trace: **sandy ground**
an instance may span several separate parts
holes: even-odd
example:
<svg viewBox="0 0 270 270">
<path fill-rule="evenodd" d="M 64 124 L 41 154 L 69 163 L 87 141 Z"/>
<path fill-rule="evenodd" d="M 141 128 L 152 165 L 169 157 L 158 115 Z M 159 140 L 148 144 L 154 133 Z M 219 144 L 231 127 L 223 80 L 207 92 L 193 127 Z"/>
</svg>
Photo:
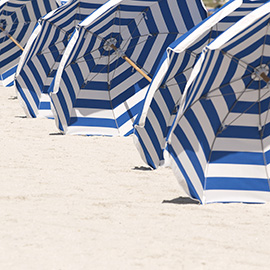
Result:
<svg viewBox="0 0 270 270">
<path fill-rule="evenodd" d="M 215 204 L 202 206 L 195 204 L 182 193 L 174 176 L 169 168 L 161 168 L 153 172 L 142 162 L 134 146 L 132 137 L 124 138 L 69 136 L 59 135 L 53 120 L 43 119 L 26 119 L 17 99 L 12 99 L 16 95 L 13 88 L 0 88 L 0 265 L 0 269 L 6 270 L 37 269 L 41 270 L 121 269 L 269 269 L 270 249 L 270 204 L 259 205 L 239 204 Z"/>
</svg>

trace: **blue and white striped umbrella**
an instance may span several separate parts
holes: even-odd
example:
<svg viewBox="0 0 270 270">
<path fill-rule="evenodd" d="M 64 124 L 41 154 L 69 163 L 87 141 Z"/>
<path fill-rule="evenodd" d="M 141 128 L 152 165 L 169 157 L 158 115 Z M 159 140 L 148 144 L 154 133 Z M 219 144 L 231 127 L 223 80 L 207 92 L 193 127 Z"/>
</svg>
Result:
<svg viewBox="0 0 270 270">
<path fill-rule="evenodd" d="M 53 117 L 51 110 L 50 98 L 48 94 L 48 89 L 54 77 L 67 44 L 76 26 L 90 14 L 108 0 L 71 0 L 70 2 L 40 19 L 36 27 L 27 44 L 19 63 L 17 71 L 15 84 L 25 112 L 28 117 L 35 117 L 39 116 L 48 118 Z"/>
<path fill-rule="evenodd" d="M 89 134 L 114 136 L 121 135 L 129 135 L 133 130 L 133 122 L 140 109 L 148 86 L 162 55 L 170 43 L 200 22 L 206 17 L 206 9 L 200 0 L 153 0 L 149 1 L 135 0 L 110 0 L 80 24 L 74 33 L 68 45 L 52 86 L 53 91 L 51 95 L 56 113 L 57 126 L 65 133 L 74 134 Z M 130 59 L 144 73 L 145 78 L 128 63 Z"/>
<path fill-rule="evenodd" d="M 166 144 L 166 140 L 169 130 L 178 108 L 178 103 L 181 97 L 193 67 L 197 60 L 203 48 L 242 17 L 261 5 L 267 0 L 252 1 L 248 0 L 231 0 L 214 14 L 206 19 L 200 24 L 192 29 L 169 46 L 162 59 L 159 67 L 148 90 L 145 100 L 141 115 L 135 120 L 135 132 L 134 141 L 139 152 L 143 160 L 152 167 L 156 168 L 164 163 L 164 159 L 163 152 Z"/>
<path fill-rule="evenodd" d="M 168 138 L 167 150 L 170 155 L 170 165 L 175 173 L 181 185 L 191 197 L 197 199 L 202 203 L 217 202 L 262 202 L 270 200 L 270 110 L 270 30 L 269 26 L 270 18 L 270 0 L 268 2 L 244 17 L 207 46 L 204 50 L 195 66 L 183 95 L 178 113 Z"/>
<path fill-rule="evenodd" d="M 13 84 L 14 76 L 20 56 L 26 43 L 28 40 L 39 18 L 45 15 L 58 7 L 56 0 L 2 0 L 0 3 L 0 85 L 5 86 L 9 86 Z"/>
</svg>

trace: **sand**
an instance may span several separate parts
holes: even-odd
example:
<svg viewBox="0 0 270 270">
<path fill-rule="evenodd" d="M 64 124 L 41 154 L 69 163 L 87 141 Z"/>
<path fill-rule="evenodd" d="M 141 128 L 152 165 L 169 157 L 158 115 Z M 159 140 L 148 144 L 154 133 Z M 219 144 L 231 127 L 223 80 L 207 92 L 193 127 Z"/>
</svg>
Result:
<svg viewBox="0 0 270 270">
<path fill-rule="evenodd" d="M 144 164 L 134 146 L 132 137 L 122 138 L 76 136 L 59 135 L 53 120 L 43 119 L 26 119 L 12 88 L 0 88 L 0 99 L 0 269 L 9 270 L 40 270 L 121 269 L 269 269 L 270 249 L 270 204 L 212 204 L 203 206 L 195 204 L 182 192 L 170 168 L 160 168 L 154 172 Z"/>
</svg>

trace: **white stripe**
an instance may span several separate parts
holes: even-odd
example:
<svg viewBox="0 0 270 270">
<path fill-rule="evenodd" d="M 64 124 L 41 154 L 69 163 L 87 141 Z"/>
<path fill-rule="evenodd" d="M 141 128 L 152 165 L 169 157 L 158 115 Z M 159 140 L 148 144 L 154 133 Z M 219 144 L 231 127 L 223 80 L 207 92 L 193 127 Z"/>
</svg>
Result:
<svg viewBox="0 0 270 270">
<path fill-rule="evenodd" d="M 207 178 L 210 177 L 235 178 L 239 177 L 240 178 L 259 178 L 263 179 L 267 178 L 265 170 L 265 166 L 261 165 L 253 165 L 233 164 L 216 164 L 210 163 L 208 167 L 208 172 L 206 176 Z"/>
<path fill-rule="evenodd" d="M 101 134 L 111 136 L 119 136 L 119 133 L 117 129 L 115 128 L 97 127 L 91 127 L 83 126 L 85 127 L 79 126 L 68 126 L 66 129 L 66 130 L 65 134 L 76 135 L 89 135 L 87 134 L 95 135 L 99 135 Z"/>
<path fill-rule="evenodd" d="M 107 110 L 103 109 L 104 110 L 96 109 L 91 109 L 79 108 L 75 108 L 71 113 L 71 117 L 79 117 L 90 118 L 111 119 L 115 119 L 114 115 L 113 114 L 111 109 Z"/>
<path fill-rule="evenodd" d="M 215 141 L 215 143 L 213 147 L 213 151 L 224 151 L 243 152 L 260 152 L 262 151 L 261 140 L 250 139 L 228 138 L 223 138 L 217 137 Z"/>
</svg>

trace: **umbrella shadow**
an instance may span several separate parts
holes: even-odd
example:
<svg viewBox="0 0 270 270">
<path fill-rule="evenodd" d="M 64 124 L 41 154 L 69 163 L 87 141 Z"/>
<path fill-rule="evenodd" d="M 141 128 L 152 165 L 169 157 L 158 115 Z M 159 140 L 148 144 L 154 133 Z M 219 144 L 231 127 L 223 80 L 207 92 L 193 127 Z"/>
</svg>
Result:
<svg viewBox="0 0 270 270">
<path fill-rule="evenodd" d="M 137 171 L 150 171 L 154 170 L 150 167 L 142 166 L 134 166 L 136 167 L 132 168 L 132 170 Z"/>
<path fill-rule="evenodd" d="M 49 133 L 50 136 L 53 136 L 64 135 L 64 134 L 60 132 L 56 132 L 54 133 Z"/>
<path fill-rule="evenodd" d="M 180 195 L 180 197 L 170 200 L 163 200 L 162 204 L 163 203 L 178 204 L 183 205 L 190 204 L 194 204 L 199 205 L 200 203 L 196 200 L 192 200 L 191 198 L 187 197 L 181 197 Z"/>
<path fill-rule="evenodd" d="M 19 98 L 16 96 L 11 96 L 7 99 L 10 100 L 17 100 Z"/>
</svg>

